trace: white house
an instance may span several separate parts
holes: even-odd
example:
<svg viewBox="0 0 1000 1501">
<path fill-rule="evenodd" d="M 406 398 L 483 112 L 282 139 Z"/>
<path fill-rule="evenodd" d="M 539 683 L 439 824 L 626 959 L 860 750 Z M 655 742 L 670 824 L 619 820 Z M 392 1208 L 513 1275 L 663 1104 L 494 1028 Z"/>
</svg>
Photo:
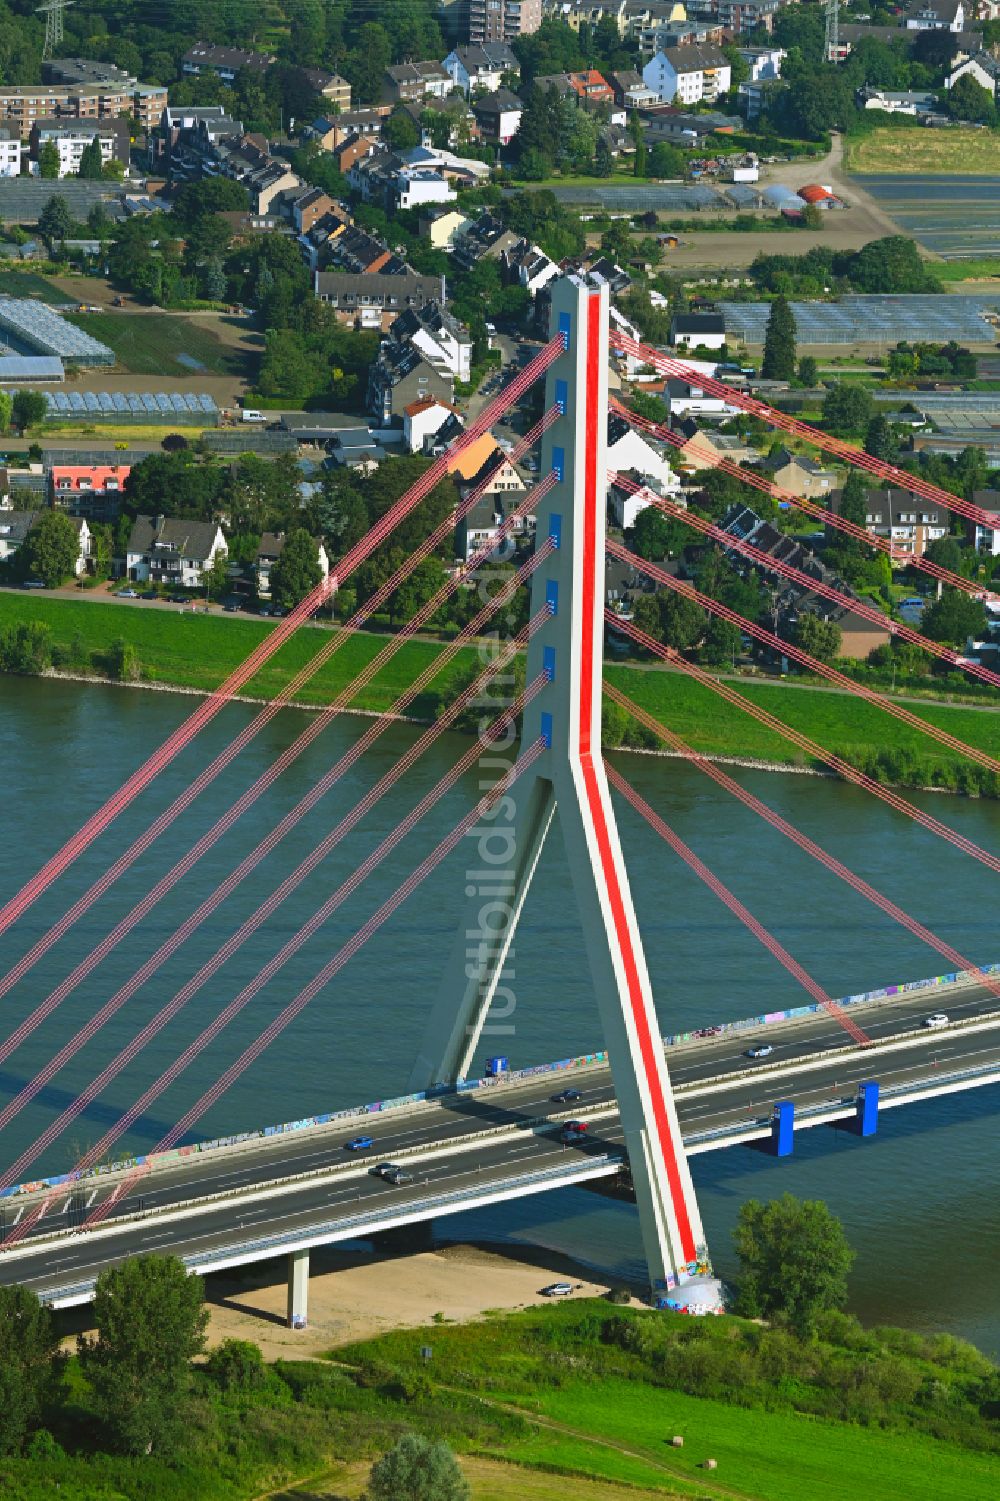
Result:
<svg viewBox="0 0 1000 1501">
<path fill-rule="evenodd" d="M 959 33 L 964 30 L 966 14 L 963 0 L 918 0 L 917 4 L 911 9 L 906 18 L 906 30 L 947 30 L 953 33 Z"/>
<path fill-rule="evenodd" d="M 967 58 L 956 66 L 946 79 L 945 87 L 950 90 L 961 76 L 969 76 L 995 98 L 1000 90 L 1000 59 L 988 51 L 981 51 L 972 57 Z"/>
<path fill-rule="evenodd" d="M 699 415 L 724 417 L 737 414 L 738 408 L 730 405 L 721 398 L 706 394 L 703 388 L 694 382 L 671 378 L 665 384 L 664 399 L 671 416 Z"/>
<path fill-rule="evenodd" d="M 643 70 L 643 81 L 656 95 L 660 103 L 679 103 L 686 106 L 701 102 L 711 103 L 730 90 L 731 82 L 731 65 L 723 53 L 716 48 L 694 45 L 660 48 Z"/>
<path fill-rule="evenodd" d="M 269 597 L 271 590 L 271 571 L 283 552 L 286 539 L 285 534 L 265 532 L 261 536 L 255 560 L 255 571 L 258 594 L 264 597 Z M 330 569 L 330 560 L 321 539 L 316 543 L 317 559 L 323 579 L 329 576 Z"/>
<path fill-rule="evenodd" d="M 747 82 L 756 82 L 766 79 L 775 79 L 780 77 L 782 63 L 787 54 L 783 48 L 773 47 L 742 47 L 738 49 L 741 56 L 747 64 L 750 70 Z"/>
<path fill-rule="evenodd" d="M 473 341 L 467 329 L 435 299 L 418 307 L 407 308 L 389 326 L 389 336 L 395 343 L 416 348 L 423 357 L 436 366 L 445 367 L 456 380 L 469 381 L 471 374 Z"/>
<path fill-rule="evenodd" d="M 0 177 L 18 177 L 21 173 L 21 167 L 23 146 L 19 133 L 8 126 L 0 126 Z"/>
<path fill-rule="evenodd" d="M 994 556 L 1000 555 L 1000 491 L 993 489 L 974 490 L 972 498 L 974 504 L 991 517 L 991 526 L 971 519 L 966 520 L 966 537 L 976 551 Z M 0 524 L 4 516 L 0 512 Z"/>
<path fill-rule="evenodd" d="M 724 318 L 721 313 L 704 313 L 676 314 L 671 323 L 671 342 L 678 347 L 700 347 L 710 349 L 722 349 L 727 341 Z"/>
<path fill-rule="evenodd" d="M 39 173 L 38 154 L 44 146 L 52 144 L 57 152 L 59 165 L 58 178 L 78 175 L 83 152 L 96 138 L 100 145 L 102 164 L 106 164 L 117 156 L 127 169 L 127 131 L 123 134 L 118 122 L 87 119 L 69 122 L 57 119 L 36 121 L 30 134 L 31 170 L 35 176 Z"/>
<path fill-rule="evenodd" d="M 228 551 L 221 527 L 215 523 L 191 521 L 157 516 L 137 515 L 126 546 L 125 566 L 128 578 L 135 582 L 160 582 L 191 588 L 199 587 L 203 582 L 203 577 L 220 555 L 225 556 Z"/>
<path fill-rule="evenodd" d="M 639 514 L 650 506 L 655 498 L 664 495 L 655 479 L 639 470 L 618 470 L 625 480 L 621 483 L 610 481 L 607 495 L 609 515 L 613 525 L 623 531 L 633 527 Z M 679 491 L 670 496 L 671 501 L 682 509 L 687 509 L 687 503 Z M 637 492 L 631 488 L 636 484 L 642 487 Z"/>
<path fill-rule="evenodd" d="M 519 76 L 519 63 L 507 43 L 488 41 L 454 48 L 443 61 L 443 65 L 457 87 L 468 97 L 474 88 L 494 93 L 500 87 L 505 74 Z"/>
<path fill-rule="evenodd" d="M 0 563 L 8 562 L 14 556 L 44 512 L 39 510 L 21 511 L 0 507 Z M 74 565 L 74 573 L 79 577 L 86 571 L 87 561 L 91 553 L 91 533 L 85 517 L 66 517 L 77 532 L 79 540 L 79 549 Z"/>
<path fill-rule="evenodd" d="M 396 206 L 400 209 L 418 208 L 424 205 L 456 202 L 457 193 L 442 173 L 432 168 L 418 167 L 404 167 L 395 176 Z"/>
<path fill-rule="evenodd" d="M 458 418 L 457 408 L 439 398 L 425 396 L 409 404 L 403 411 L 403 427 L 404 443 L 410 453 L 423 452 L 426 439 L 435 435 L 450 422 Z"/>
<path fill-rule="evenodd" d="M 608 420 L 607 462 L 609 474 L 633 471 L 647 478 L 660 494 L 666 495 L 680 490 L 679 481 L 663 454 L 623 419 L 613 415 Z"/>
</svg>

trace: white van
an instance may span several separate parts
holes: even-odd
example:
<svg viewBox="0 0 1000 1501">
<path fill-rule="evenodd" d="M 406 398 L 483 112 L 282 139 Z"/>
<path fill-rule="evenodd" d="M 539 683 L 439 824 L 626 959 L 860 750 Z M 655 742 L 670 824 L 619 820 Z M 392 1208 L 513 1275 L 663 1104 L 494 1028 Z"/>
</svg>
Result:
<svg viewBox="0 0 1000 1501">
<path fill-rule="evenodd" d="M 243 409 L 241 414 L 243 422 L 264 423 L 267 421 L 266 415 L 261 411 L 253 409 Z"/>
</svg>

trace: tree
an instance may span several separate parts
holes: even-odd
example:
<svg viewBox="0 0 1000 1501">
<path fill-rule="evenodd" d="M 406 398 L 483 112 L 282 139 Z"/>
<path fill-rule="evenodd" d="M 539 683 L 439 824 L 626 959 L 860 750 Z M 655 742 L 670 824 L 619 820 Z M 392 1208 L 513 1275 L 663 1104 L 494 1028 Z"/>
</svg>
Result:
<svg viewBox="0 0 1000 1501">
<path fill-rule="evenodd" d="M 208 568 L 202 571 L 200 580 L 206 591 L 206 599 L 219 598 L 228 585 L 229 577 L 228 553 L 224 551 L 218 551 Z"/>
<path fill-rule="evenodd" d="M 317 542 L 302 527 L 288 533 L 281 553 L 271 571 L 270 586 L 272 599 L 286 610 L 298 605 L 321 581 L 322 573 L 319 562 Z"/>
<path fill-rule="evenodd" d="M 818 205 L 813 203 L 807 203 L 802 212 L 802 223 L 805 228 L 815 232 L 824 228 L 824 211 L 820 209 Z"/>
<path fill-rule="evenodd" d="M 805 387 L 814 388 L 818 379 L 818 362 L 813 356 L 804 356 L 798 360 L 797 377 L 800 384 Z"/>
<path fill-rule="evenodd" d="M 856 538 L 844 532 L 837 531 L 831 535 L 826 549 L 825 560 L 840 571 L 847 582 L 852 584 L 860 582 L 873 555 L 873 550 Z M 866 528 L 868 490 L 863 473 L 853 467 L 849 472 L 836 507 L 837 513 L 845 520 L 862 529 Z"/>
<path fill-rule="evenodd" d="M 685 651 L 698 644 L 705 634 L 706 618 L 704 612 L 698 604 L 685 596 L 672 592 L 660 597 L 660 615 L 664 643 L 680 651 Z"/>
<path fill-rule="evenodd" d="M 686 169 L 686 160 L 682 152 L 675 146 L 661 142 L 654 146 L 649 154 L 648 167 L 648 175 L 655 178 L 676 179 L 683 179 Z"/>
<path fill-rule="evenodd" d="M 99 136 L 95 135 L 82 151 L 77 174 L 80 179 L 91 180 L 100 180 L 103 175 L 103 156 Z"/>
<path fill-rule="evenodd" d="M 9 392 L 0 390 L 0 433 L 5 433 L 9 431 L 11 425 L 13 410 L 13 398 Z"/>
<path fill-rule="evenodd" d="M 205 1369 L 219 1384 L 223 1390 L 243 1392 L 257 1390 L 266 1385 L 268 1373 L 259 1347 L 249 1341 L 227 1338 L 211 1352 L 205 1364 Z"/>
<path fill-rule="evenodd" d="M 381 136 L 394 151 L 403 151 L 420 145 L 420 129 L 410 114 L 404 109 L 397 109 L 385 123 Z"/>
<path fill-rule="evenodd" d="M 821 662 L 828 663 L 835 659 L 839 653 L 842 642 L 842 632 L 835 622 L 827 620 L 812 612 L 805 611 L 798 616 L 794 631 L 794 644 Z"/>
<path fill-rule="evenodd" d="M 0 1453 L 15 1453 L 19 1451 L 29 1430 L 38 1422 L 45 1401 L 50 1394 L 59 1370 L 57 1355 L 59 1342 L 50 1310 L 42 1305 L 34 1291 L 19 1285 L 0 1287 Z"/>
<path fill-rule="evenodd" d="M 40 147 L 38 157 L 39 177 L 48 180 L 58 179 L 60 175 L 60 159 L 58 149 L 53 141 L 47 140 Z"/>
<path fill-rule="evenodd" d="M 732 665 L 733 661 L 741 646 L 740 632 L 737 626 L 728 620 L 712 615 L 706 626 L 700 652 L 701 660 L 709 665 L 718 666 Z"/>
<path fill-rule="evenodd" d="M 245 210 L 249 204 L 249 196 L 246 188 L 231 179 L 221 176 L 213 176 L 184 184 L 178 191 L 173 201 L 171 216 L 185 233 L 191 230 L 202 218 L 222 212 Z"/>
<path fill-rule="evenodd" d="M 822 411 L 824 426 L 829 432 L 843 436 L 856 436 L 865 432 L 872 417 L 873 402 L 870 392 L 863 386 L 838 382 L 829 391 L 824 400 Z"/>
<path fill-rule="evenodd" d="M 18 555 L 18 564 L 24 578 L 39 578 L 49 588 L 57 587 L 74 574 L 80 551 L 78 532 L 67 515 L 57 510 L 45 510 L 30 529 Z"/>
<path fill-rule="evenodd" d="M 961 573 L 965 555 L 961 543 L 951 535 L 932 540 L 926 547 L 924 555 L 927 560 L 941 567 L 956 573 Z"/>
<path fill-rule="evenodd" d="M 773 301 L 767 324 L 761 372 L 765 379 L 788 381 L 794 379 L 796 351 L 796 323 L 789 304 L 783 295 Z"/>
<path fill-rule="evenodd" d="M 22 675 L 40 675 L 52 664 L 52 637 L 50 628 L 41 622 L 27 621 L 9 627 L 0 638 L 0 671 Z"/>
<path fill-rule="evenodd" d="M 820 1312 L 843 1306 L 847 1295 L 847 1277 L 855 1258 L 839 1221 L 822 1201 L 804 1201 L 787 1194 L 765 1205 L 753 1199 L 741 1206 L 733 1238 L 741 1270 L 739 1282 L 739 1308 L 744 1315 L 783 1318 L 803 1337 L 810 1335 Z"/>
<path fill-rule="evenodd" d="M 924 610 L 921 620 L 921 632 L 932 640 L 963 647 L 968 638 L 982 638 L 986 629 L 986 615 L 982 603 L 956 588 L 945 587 L 940 597 Z"/>
<path fill-rule="evenodd" d="M 672 520 L 654 505 L 647 505 L 638 514 L 632 527 L 627 530 L 625 538 L 627 544 L 639 557 L 651 561 L 658 561 L 666 558 L 688 540 L 683 524 Z"/>
<path fill-rule="evenodd" d="M 612 176 L 614 168 L 614 159 L 610 148 L 605 138 L 601 135 L 598 139 L 595 150 L 594 171 L 597 176 L 608 178 Z"/>
<path fill-rule="evenodd" d="M 883 413 L 877 413 L 868 424 L 864 442 L 865 452 L 886 463 L 895 464 L 899 456 L 899 447 L 895 430 Z"/>
<path fill-rule="evenodd" d="M 869 242 L 848 259 L 845 269 L 850 280 L 858 290 L 870 293 L 907 293 L 940 292 L 943 288 L 920 257 L 915 242 L 904 236 L 896 235 Z"/>
<path fill-rule="evenodd" d="M 997 122 L 997 111 L 993 94 L 976 81 L 970 74 L 965 74 L 955 81 L 949 92 L 947 102 L 948 113 L 954 119 L 994 126 Z"/>
<path fill-rule="evenodd" d="M 39 232 L 51 249 L 55 241 L 63 241 L 71 232 L 73 227 L 73 217 L 65 197 L 55 193 L 46 203 L 41 211 L 38 221 Z"/>
<path fill-rule="evenodd" d="M 13 398 L 11 411 L 13 422 L 22 432 L 44 421 L 48 413 L 48 404 L 44 395 L 38 391 L 18 390 Z"/>
<path fill-rule="evenodd" d="M 94 1314 L 99 1333 L 96 1339 L 79 1338 L 80 1360 L 93 1394 L 94 1406 L 115 1448 L 131 1454 L 168 1453 L 184 1439 L 183 1412 L 190 1379 L 190 1360 L 203 1350 L 208 1317 L 201 1278 L 188 1275 L 181 1261 L 170 1256 L 152 1255 L 132 1258 L 99 1274 L 95 1288 Z"/>
<path fill-rule="evenodd" d="M 443 1441 L 435 1442 L 419 1434 L 406 1434 L 374 1464 L 370 1473 L 367 1494 L 369 1501 L 467 1501 L 470 1492 L 453 1453 Z"/>
</svg>

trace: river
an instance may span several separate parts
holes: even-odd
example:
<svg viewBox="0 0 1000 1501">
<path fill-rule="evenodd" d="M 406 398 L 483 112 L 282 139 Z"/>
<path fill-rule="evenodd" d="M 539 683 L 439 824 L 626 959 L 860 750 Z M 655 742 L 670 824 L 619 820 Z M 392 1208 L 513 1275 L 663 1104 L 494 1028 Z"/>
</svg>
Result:
<svg viewBox="0 0 1000 1501">
<path fill-rule="evenodd" d="M 778 1164 L 744 1147 L 693 1159 L 710 1246 L 721 1271 L 730 1270 L 729 1231 L 742 1200 L 789 1192 L 825 1199 L 843 1220 L 858 1254 L 851 1305 L 865 1319 L 954 1332 L 994 1354 L 1000 1349 L 1000 1091 L 988 1088 L 886 1113 L 873 1143 L 821 1129 L 800 1133 L 792 1160 Z M 466 856 L 458 850 L 206 1116 L 195 1134 L 211 1136 L 391 1095 L 404 1088 L 425 1012 L 462 910 Z M 945 963 L 690 767 L 654 757 L 621 757 L 620 763 L 642 793 L 834 996 L 943 971 Z M 4 796 L 0 897 L 10 895 L 194 708 L 189 696 L 0 677 L 0 751 Z M 802 1003 L 798 986 L 626 806 L 619 822 L 664 1032 Z M 1000 960 L 995 891 L 989 871 L 858 790 L 828 780 L 743 770 L 740 780 L 976 963 Z M 447 735 L 381 803 L 225 969 L 101 1095 L 39 1163 L 39 1171 L 64 1171 L 304 921 L 469 743 Z M 12 1161 L 259 902 L 411 742 L 416 731 L 401 724 L 385 732 L 374 749 L 161 971 L 8 1127 L 2 1161 Z M 368 721 L 343 718 L 324 735 L 72 996 L 0 1068 L 0 1104 L 10 1098 L 358 736 Z M 561 841 L 555 836 L 543 855 L 516 944 L 514 1033 L 502 1042 L 514 1067 L 591 1049 L 601 1041 Z M 150 1110 L 125 1139 L 131 1150 L 147 1150 L 355 929 L 464 810 L 477 787 L 470 774 Z M 286 710 L 3 1002 L 7 1034 L 299 732 L 307 716 Z M 638 1277 L 640 1248 L 633 1210 L 576 1189 L 441 1222 L 441 1236 L 533 1243 Z M 250 716 L 250 707 L 232 704 L 0 943 L 4 971 Z M 940 818 L 992 850 L 1000 849 L 1000 803 L 928 795 L 920 800 Z"/>
</svg>

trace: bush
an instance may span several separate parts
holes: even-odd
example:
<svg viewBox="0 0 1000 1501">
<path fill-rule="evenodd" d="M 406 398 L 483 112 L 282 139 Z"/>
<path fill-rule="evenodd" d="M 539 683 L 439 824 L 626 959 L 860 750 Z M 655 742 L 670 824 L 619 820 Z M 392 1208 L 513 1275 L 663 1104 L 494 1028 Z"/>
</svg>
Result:
<svg viewBox="0 0 1000 1501">
<path fill-rule="evenodd" d="M 218 1383 L 224 1391 L 248 1391 L 259 1390 L 267 1384 L 268 1373 L 259 1347 L 249 1341 L 234 1339 L 225 1339 L 222 1344 L 211 1352 L 205 1365 L 206 1370 Z"/>
<path fill-rule="evenodd" d="M 39 622 L 29 621 L 9 627 L 0 638 L 0 671 L 20 675 L 40 675 L 51 666 L 53 654 L 52 634 L 49 627 Z"/>
</svg>

